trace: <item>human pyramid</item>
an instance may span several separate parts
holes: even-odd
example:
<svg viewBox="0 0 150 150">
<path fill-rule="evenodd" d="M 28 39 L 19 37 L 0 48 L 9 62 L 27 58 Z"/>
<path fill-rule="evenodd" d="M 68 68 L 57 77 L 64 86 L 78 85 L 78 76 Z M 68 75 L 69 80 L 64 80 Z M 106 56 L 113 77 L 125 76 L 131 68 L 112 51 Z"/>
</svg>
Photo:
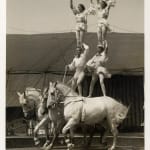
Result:
<svg viewBox="0 0 150 150">
<path fill-rule="evenodd" d="M 109 78 L 112 76 L 111 75 L 107 69 L 106 70 L 105 64 L 108 60 L 107 51 L 108 53 L 108 43 L 106 39 L 107 32 L 110 30 L 108 22 L 108 19 L 110 8 L 115 6 L 116 1 L 114 0 L 97 0 L 96 4 L 94 4 L 93 0 L 90 0 L 90 6 L 87 10 L 83 4 L 78 4 L 78 8 L 75 8 L 73 4 L 73 0 L 70 0 L 70 7 L 73 12 L 75 16 L 76 22 L 76 36 L 77 46 L 75 56 L 72 62 L 68 65 L 66 65 L 65 70 L 75 71 L 75 73 L 71 80 L 70 80 L 72 89 L 75 90 L 78 88 L 78 92 L 81 97 L 82 95 L 82 86 L 81 84 L 85 76 L 85 69 L 87 69 L 92 75 L 91 83 L 90 84 L 89 93 L 88 97 L 92 97 L 94 86 L 98 78 L 99 78 L 100 84 L 102 91 L 103 95 L 106 96 L 106 91 L 104 83 L 104 78 Z M 98 20 L 97 23 L 97 36 L 98 40 L 97 51 L 95 55 L 89 60 L 87 60 L 87 57 L 89 53 L 89 46 L 86 44 L 84 42 L 85 33 L 87 32 L 87 16 L 89 15 L 97 15 Z"/>
</svg>

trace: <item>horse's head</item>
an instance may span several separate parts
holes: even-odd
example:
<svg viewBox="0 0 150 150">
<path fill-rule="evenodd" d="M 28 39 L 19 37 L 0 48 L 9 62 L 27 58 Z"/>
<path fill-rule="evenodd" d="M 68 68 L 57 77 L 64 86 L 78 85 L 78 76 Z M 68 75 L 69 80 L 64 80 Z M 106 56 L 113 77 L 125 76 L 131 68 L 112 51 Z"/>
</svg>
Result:
<svg viewBox="0 0 150 150">
<path fill-rule="evenodd" d="M 67 98 L 68 97 L 74 96 L 78 96 L 78 94 L 73 90 L 72 89 L 72 88 L 65 84 L 61 82 L 57 81 L 58 82 L 52 82 L 54 83 L 50 82 L 49 84 L 48 97 L 47 101 L 48 103 L 47 107 L 49 107 L 53 105 L 54 107 L 54 105 L 63 103 Z"/>
<path fill-rule="evenodd" d="M 60 103 L 61 99 L 60 97 L 63 95 L 60 96 L 60 93 L 56 86 L 57 84 L 57 82 L 52 82 L 54 83 L 50 82 L 49 85 L 48 92 L 47 105 L 48 109 L 50 107 L 54 108 L 56 105 L 56 104 Z"/>
<path fill-rule="evenodd" d="M 19 102 L 23 110 L 24 116 L 26 119 L 30 119 L 34 117 L 35 115 L 35 102 L 34 98 L 30 97 L 27 96 L 25 91 L 24 93 L 17 92 L 17 94 L 19 97 Z"/>
</svg>

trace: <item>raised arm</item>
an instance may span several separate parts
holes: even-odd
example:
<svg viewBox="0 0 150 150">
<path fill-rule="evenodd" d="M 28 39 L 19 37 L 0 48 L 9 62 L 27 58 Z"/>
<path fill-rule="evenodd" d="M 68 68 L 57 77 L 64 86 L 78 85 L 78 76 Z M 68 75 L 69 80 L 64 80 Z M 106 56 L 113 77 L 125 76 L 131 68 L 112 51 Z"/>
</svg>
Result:
<svg viewBox="0 0 150 150">
<path fill-rule="evenodd" d="M 90 7 L 83 12 L 84 15 L 86 16 L 91 15 L 95 15 L 96 14 L 95 10 L 96 12 L 94 5 L 93 0 L 90 0 Z"/>
<path fill-rule="evenodd" d="M 73 5 L 73 0 L 70 0 L 70 7 L 74 14 L 75 16 L 78 12 L 77 10 Z"/>
<path fill-rule="evenodd" d="M 70 0 L 70 8 L 73 9 L 74 8 L 73 5 L 73 0 Z"/>
<path fill-rule="evenodd" d="M 115 4 L 115 0 L 112 1 L 112 0 L 97 0 L 97 5 L 98 9 L 100 5 L 101 5 L 102 1 L 104 1 L 107 5 L 105 9 L 106 10 L 110 11 L 109 10 L 111 6 L 112 8 Z"/>
<path fill-rule="evenodd" d="M 89 52 L 89 46 L 87 44 L 83 43 L 84 52 L 82 53 L 86 56 Z"/>
<path fill-rule="evenodd" d="M 107 3 L 107 7 L 104 9 L 107 9 L 109 11 L 111 7 L 114 7 L 116 2 L 115 0 L 107 0 L 106 3 Z"/>
</svg>

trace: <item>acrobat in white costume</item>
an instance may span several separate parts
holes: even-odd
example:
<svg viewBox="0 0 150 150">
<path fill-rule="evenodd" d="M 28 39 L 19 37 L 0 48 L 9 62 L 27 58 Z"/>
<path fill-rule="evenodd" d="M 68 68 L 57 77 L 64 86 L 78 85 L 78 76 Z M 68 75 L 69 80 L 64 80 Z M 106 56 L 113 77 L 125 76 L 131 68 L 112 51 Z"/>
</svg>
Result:
<svg viewBox="0 0 150 150">
<path fill-rule="evenodd" d="M 76 9 L 73 4 L 73 0 L 70 0 L 70 7 L 73 12 L 74 16 L 75 14 L 76 24 L 76 33 L 77 47 L 81 47 L 84 41 L 84 36 L 86 31 L 87 33 L 87 16 L 91 14 L 93 14 L 94 9 L 91 4 L 90 6 L 87 10 L 83 4 L 78 4 L 78 6 Z"/>
<path fill-rule="evenodd" d="M 97 27 L 98 25 L 97 29 L 98 45 L 98 47 L 103 47 L 103 43 L 105 39 L 106 41 L 106 35 L 107 33 L 110 29 L 108 22 L 108 20 L 110 8 L 115 6 L 116 1 L 114 0 L 97 0 L 97 3 L 95 7 L 95 13 L 97 14 L 98 20 Z M 91 0 L 92 5 L 94 5 L 93 0 Z"/>
<path fill-rule="evenodd" d="M 106 96 L 106 91 L 104 83 L 104 78 L 110 78 L 111 76 L 111 75 L 105 67 L 105 64 L 108 60 L 107 54 L 108 48 L 107 41 L 104 41 L 104 47 L 103 51 L 99 51 L 102 49 L 98 49 L 98 51 L 87 63 L 87 67 L 88 71 L 92 73 L 92 77 L 90 85 L 89 93 L 88 97 L 91 97 L 93 92 L 94 86 L 98 78 L 99 78 L 100 82 L 100 84 L 102 91 L 103 95 Z"/>
<path fill-rule="evenodd" d="M 83 48 L 78 49 L 77 53 L 71 64 L 70 64 L 66 66 L 68 70 L 69 69 L 71 71 L 75 71 L 75 73 L 72 79 L 71 80 L 72 89 L 75 90 L 77 86 L 78 88 L 79 95 L 82 95 L 82 86 L 81 84 L 85 76 L 85 70 L 87 61 L 87 57 L 89 53 L 89 46 L 85 44 L 83 44 Z"/>
</svg>

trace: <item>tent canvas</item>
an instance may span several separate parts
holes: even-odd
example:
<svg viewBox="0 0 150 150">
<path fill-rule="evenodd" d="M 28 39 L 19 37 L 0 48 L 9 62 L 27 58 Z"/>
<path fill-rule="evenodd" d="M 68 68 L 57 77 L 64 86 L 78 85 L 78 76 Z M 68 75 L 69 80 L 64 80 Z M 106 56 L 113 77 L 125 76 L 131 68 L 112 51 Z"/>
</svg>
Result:
<svg viewBox="0 0 150 150">
<path fill-rule="evenodd" d="M 46 85 L 49 80 L 54 81 L 58 80 L 62 80 L 64 72 L 65 65 L 70 63 L 74 56 L 76 46 L 75 33 L 58 33 L 56 34 L 51 34 L 29 35 L 7 35 L 7 59 L 7 83 L 6 87 L 7 93 L 7 99 L 6 104 L 8 107 L 15 106 L 19 106 L 18 99 L 16 92 L 17 91 L 23 92 L 25 88 L 29 86 L 31 87 L 42 88 Z M 108 50 L 109 60 L 107 66 L 112 74 L 143 75 L 144 63 L 144 34 L 112 33 L 107 36 L 109 47 L 109 52 Z M 96 48 L 97 38 L 96 33 L 87 33 L 85 41 L 90 47 L 90 54 L 89 58 L 93 56 L 96 52 Z M 72 76 L 68 77 L 68 79 Z"/>
<path fill-rule="evenodd" d="M 64 72 L 64 68 L 66 64 L 69 64 L 72 60 L 74 56 L 76 45 L 75 33 L 57 33 L 55 34 L 50 34 L 28 35 L 7 35 L 7 72 L 11 73 L 16 72 L 42 72 L 49 71 L 60 72 L 58 73 Z M 109 55 L 109 60 L 107 64 L 107 68 L 113 73 L 117 73 L 125 72 L 131 74 L 135 72 L 137 73 L 143 73 L 144 65 L 144 34 L 122 33 L 112 33 L 107 36 L 109 46 L 108 57 Z M 96 33 L 87 33 L 85 41 L 90 47 L 90 52 L 89 59 L 96 53 L 97 39 Z"/>
<path fill-rule="evenodd" d="M 28 35 L 7 35 L 7 70 L 6 93 L 6 105 L 8 109 L 19 107 L 18 97 L 16 93 L 18 91 L 23 92 L 26 87 L 33 87 L 42 89 L 46 86 L 48 86 L 48 82 L 51 81 L 62 80 L 64 72 L 65 65 L 71 62 L 74 56 L 76 46 L 75 33 L 60 33 L 58 34 L 50 34 Z M 109 96 L 113 97 L 127 105 L 132 104 L 130 111 L 124 125 L 126 127 L 132 127 L 139 126 L 143 120 L 143 116 L 144 114 L 143 110 L 144 96 L 143 84 L 144 62 L 144 34 L 115 33 L 112 33 L 107 36 L 109 47 L 108 56 L 109 54 L 109 61 L 107 65 L 110 71 L 113 75 L 111 79 L 106 79 L 105 82 L 107 93 Z M 96 50 L 97 38 L 96 33 L 87 33 L 85 41 L 90 47 L 90 52 L 89 59 L 95 54 Z M 88 89 L 90 82 L 91 78 L 87 75 L 83 83 L 84 87 L 83 95 L 84 93 L 85 97 L 88 93 Z M 96 83 L 95 88 L 93 95 L 96 96 L 100 94 L 100 88 L 99 83 Z M 71 78 L 73 72 L 69 72 L 66 81 Z M 12 114 L 12 118 L 17 117 L 14 110 L 14 114 Z"/>
</svg>

